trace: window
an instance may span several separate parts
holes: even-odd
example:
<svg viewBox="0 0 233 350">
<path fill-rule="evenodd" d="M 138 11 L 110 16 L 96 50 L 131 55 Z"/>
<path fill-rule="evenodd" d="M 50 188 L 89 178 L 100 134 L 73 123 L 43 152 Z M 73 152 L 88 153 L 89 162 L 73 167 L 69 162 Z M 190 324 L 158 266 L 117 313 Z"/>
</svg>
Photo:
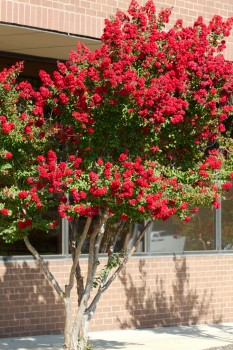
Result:
<svg viewBox="0 0 233 350">
<path fill-rule="evenodd" d="M 54 219 L 57 218 L 58 221 L 60 221 L 59 227 L 55 229 L 48 232 L 41 231 L 39 230 L 35 230 L 29 234 L 29 239 L 32 245 L 37 249 L 40 254 L 49 255 L 61 254 L 63 245 L 62 240 L 63 235 L 62 233 L 63 229 L 62 220 L 58 217 L 58 213 L 54 210 L 50 210 L 48 215 Z M 12 256 L 29 255 L 29 252 L 23 240 L 17 241 L 13 243 L 6 243 L 1 237 L 0 242 L 0 256 Z"/>
<path fill-rule="evenodd" d="M 233 250 L 233 203 L 232 198 L 233 194 L 233 190 L 231 190 L 226 196 L 225 200 L 222 201 L 222 208 L 221 213 L 222 211 L 221 220 L 221 249 L 224 250 Z"/>
<path fill-rule="evenodd" d="M 165 222 L 159 221 L 154 222 L 147 231 L 146 237 L 147 243 L 147 251 L 150 253 L 171 253 L 189 251 L 198 251 L 215 250 L 214 218 L 214 211 L 211 209 L 202 207 L 196 215 L 192 217 L 191 221 L 187 223 L 182 221 L 175 217 L 171 218 Z"/>
<path fill-rule="evenodd" d="M 222 202 L 222 209 L 215 211 L 209 208 L 202 207 L 196 215 L 188 223 L 181 221 L 177 218 L 173 217 L 166 221 L 156 221 L 148 228 L 144 238 L 140 243 L 136 253 L 159 254 L 167 254 L 189 252 L 233 251 L 233 200 L 232 202 L 233 189 Z M 58 229 L 52 230 L 49 233 L 40 231 L 35 231 L 30 234 L 30 241 L 42 255 L 69 254 L 69 240 L 68 236 L 72 235 L 71 225 L 65 220 L 60 220 L 60 224 Z M 120 236 L 116 238 L 115 252 L 126 248 L 131 249 L 133 240 L 144 227 L 144 223 L 138 223 L 133 225 L 126 225 Z M 7 244 L 0 238 L 0 256 L 11 256 L 30 255 L 23 241 Z M 107 231 L 101 246 L 101 253 L 107 252 L 111 244 L 113 226 L 109 227 L 110 237 Z M 82 232 L 86 221 L 81 219 L 79 222 L 79 229 L 78 234 Z M 82 250 L 83 255 L 88 253 L 88 236 Z M 55 218 L 58 214 L 52 210 L 49 215 Z M 94 219 L 92 223 L 93 229 L 96 220 Z"/>
<path fill-rule="evenodd" d="M 112 245 L 115 245 L 115 251 L 118 252 L 124 249 L 129 249 L 132 247 L 133 241 L 137 236 L 139 232 L 143 227 L 143 225 L 138 223 L 134 225 L 131 225 L 127 222 L 125 222 L 125 225 L 122 231 L 118 234 L 118 226 L 113 224 L 109 223 L 105 231 L 105 234 L 101 243 L 100 252 L 105 254 L 109 250 Z M 77 235 L 81 235 L 85 227 L 86 219 L 81 218 L 75 221 L 76 228 L 72 228 L 74 223 L 72 220 L 69 224 L 69 240 L 72 241 L 72 235 L 74 235 L 74 239 Z M 90 235 L 88 235 L 84 242 L 82 249 L 82 254 L 88 254 L 89 244 Z M 137 252 L 145 252 L 144 240 L 143 238 L 137 249 Z M 97 217 L 92 219 L 91 227 L 90 228 L 90 232 L 93 232 L 96 224 L 97 224 Z M 71 252 L 70 247 L 71 244 L 69 244 L 69 252 Z"/>
</svg>

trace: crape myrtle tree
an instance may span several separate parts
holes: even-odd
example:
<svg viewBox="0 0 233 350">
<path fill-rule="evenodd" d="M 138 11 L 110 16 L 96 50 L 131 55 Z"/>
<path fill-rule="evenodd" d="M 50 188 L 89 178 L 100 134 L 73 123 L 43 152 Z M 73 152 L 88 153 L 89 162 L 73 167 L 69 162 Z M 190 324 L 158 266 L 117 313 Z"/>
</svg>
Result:
<svg viewBox="0 0 233 350">
<path fill-rule="evenodd" d="M 231 189 L 233 176 L 231 128 L 231 115 L 232 107 L 229 102 L 233 91 L 233 65 L 224 58 L 222 53 L 233 22 L 232 18 L 224 22 L 220 16 L 216 16 L 206 25 L 200 16 L 192 26 L 184 27 L 181 20 L 165 29 L 171 13 L 169 8 L 156 13 L 154 1 L 148 1 L 143 7 L 132 1 L 126 14 L 120 11 L 111 19 L 106 21 L 100 49 L 92 52 L 82 45 L 78 45 L 77 51 L 71 51 L 67 63 L 58 63 L 57 70 L 52 75 L 40 70 L 41 86 L 35 91 L 30 82 L 17 82 L 22 63 L 0 73 L 0 224 L 2 237 L 8 242 L 22 239 L 41 267 L 56 292 L 64 303 L 65 315 L 64 348 L 68 350 L 82 350 L 88 348 L 87 329 L 99 299 L 115 279 L 137 248 L 152 220 L 166 220 L 175 214 L 186 222 L 197 212 L 199 205 L 208 205 L 218 209 L 220 193 Z M 59 284 L 38 252 L 30 243 L 30 233 L 37 229 L 48 231 L 60 224 L 45 217 L 49 208 L 57 208 L 60 217 L 69 220 L 71 267 L 65 287 Z M 118 237 L 123 239 L 134 222 L 145 223 L 129 249 L 117 250 Z M 81 269 L 80 258 L 84 245 L 88 247 L 88 268 L 85 277 Z M 71 291 L 76 285 L 78 306 L 72 319 Z M 109 250 L 109 257 L 103 266 L 99 266 L 99 253 Z"/>
</svg>

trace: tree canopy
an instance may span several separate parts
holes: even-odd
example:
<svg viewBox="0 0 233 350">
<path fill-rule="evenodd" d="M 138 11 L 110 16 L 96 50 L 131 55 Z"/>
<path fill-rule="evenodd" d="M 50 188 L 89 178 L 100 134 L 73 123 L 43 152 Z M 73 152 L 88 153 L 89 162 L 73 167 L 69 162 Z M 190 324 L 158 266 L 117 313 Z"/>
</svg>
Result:
<svg viewBox="0 0 233 350">
<path fill-rule="evenodd" d="M 230 138 L 225 126 L 233 106 L 228 103 L 232 93 L 232 63 L 225 60 L 222 52 L 225 47 L 224 37 L 229 35 L 232 24 L 232 18 L 224 22 L 220 16 L 214 16 L 207 26 L 200 16 L 192 27 L 184 27 L 180 19 L 170 29 L 164 30 L 165 24 L 169 22 L 170 10 L 166 9 L 157 14 L 154 3 L 149 0 L 144 7 L 132 1 L 127 15 L 119 10 L 113 19 L 106 20 L 101 48 L 93 52 L 79 43 L 77 51 L 71 51 L 67 63 L 58 62 L 58 69 L 52 76 L 40 70 L 41 85 L 36 92 L 29 82 L 17 82 L 16 77 L 23 63 L 1 73 L 1 214 L 2 235 L 9 241 L 22 236 L 25 229 L 30 230 L 46 223 L 40 218 L 51 202 L 51 193 L 58 195 L 53 197 L 60 201 L 58 208 L 60 215 L 70 220 L 79 215 L 92 216 L 97 214 L 100 208 L 107 207 L 117 218 L 139 220 L 150 218 L 164 220 L 176 213 L 187 220 L 189 202 L 211 202 L 218 207 L 217 182 L 232 179 L 230 154 L 233 147 L 225 144 Z M 72 195 L 72 204 L 66 201 Z M 223 187 L 231 186 L 228 182 Z"/>
</svg>

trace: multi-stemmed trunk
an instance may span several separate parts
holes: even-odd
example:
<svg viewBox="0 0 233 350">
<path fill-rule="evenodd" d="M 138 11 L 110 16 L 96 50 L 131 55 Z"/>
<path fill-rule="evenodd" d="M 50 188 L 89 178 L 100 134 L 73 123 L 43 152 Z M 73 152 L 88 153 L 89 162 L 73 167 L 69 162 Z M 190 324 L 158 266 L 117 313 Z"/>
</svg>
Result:
<svg viewBox="0 0 233 350">
<path fill-rule="evenodd" d="M 67 350 L 86 350 L 88 347 L 88 334 L 89 324 L 91 317 L 91 315 L 79 309 L 77 313 L 75 321 L 73 323 L 71 322 L 72 318 L 72 314 L 71 299 L 63 301 L 65 302 L 65 319 L 64 342 L 64 349 Z"/>
<path fill-rule="evenodd" d="M 79 258 L 81 253 L 81 249 L 89 231 L 91 223 L 91 219 L 87 219 L 86 224 L 80 239 L 73 247 L 72 254 L 72 264 L 69 276 L 69 280 L 64 290 L 60 286 L 41 256 L 31 244 L 27 236 L 24 237 L 24 241 L 27 247 L 41 267 L 45 275 L 57 294 L 64 303 L 65 313 L 64 346 L 64 350 L 88 350 L 88 330 L 90 322 L 96 309 L 97 304 L 102 295 L 115 279 L 137 248 L 147 229 L 151 222 L 148 222 L 144 228 L 135 239 L 133 246 L 123 259 L 118 263 L 114 272 L 109 276 L 112 266 L 109 258 L 103 275 L 97 278 L 98 289 L 91 299 L 91 292 L 96 283 L 97 270 L 99 263 L 99 259 L 100 245 L 104 236 L 107 221 L 109 216 L 107 209 L 101 216 L 98 224 L 90 236 L 87 274 L 85 280 L 85 285 L 81 270 Z M 78 307 L 75 314 L 73 307 L 71 292 L 75 284 L 76 279 Z M 122 229 L 122 225 L 118 226 Z"/>
</svg>

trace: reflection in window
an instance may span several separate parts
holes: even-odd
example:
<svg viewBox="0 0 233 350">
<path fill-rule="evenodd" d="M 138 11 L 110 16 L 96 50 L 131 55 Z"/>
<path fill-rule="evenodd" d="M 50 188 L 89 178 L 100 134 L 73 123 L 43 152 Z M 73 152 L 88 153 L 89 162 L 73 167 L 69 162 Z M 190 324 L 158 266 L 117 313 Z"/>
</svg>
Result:
<svg viewBox="0 0 233 350">
<path fill-rule="evenodd" d="M 114 223 L 109 221 L 106 228 L 100 247 L 100 253 L 107 253 L 111 247 L 114 247 L 114 252 L 120 252 L 123 250 L 130 250 L 144 225 L 139 223 L 132 225 L 127 221 L 122 222 L 124 223 Z M 81 217 L 76 219 L 73 221 L 69 222 L 69 253 L 73 252 L 71 248 L 73 245 L 71 240 L 78 242 L 83 233 L 86 221 L 86 217 Z M 89 248 L 90 236 L 95 229 L 96 225 L 98 225 L 98 218 L 96 215 L 92 220 L 88 235 L 87 236 L 82 247 L 81 254 L 88 254 Z M 142 239 L 137 249 L 137 252 L 145 252 L 144 239 Z M 123 224 L 123 227 L 119 226 Z"/>
<path fill-rule="evenodd" d="M 130 250 L 135 242 L 137 238 L 144 228 L 145 224 L 143 223 L 137 223 L 133 225 L 132 225 L 128 228 L 128 232 L 126 238 L 124 246 L 124 248 Z M 137 248 L 136 252 L 139 253 L 144 252 L 146 251 L 145 246 L 145 236 L 140 242 Z"/>
<path fill-rule="evenodd" d="M 215 250 L 214 225 L 214 217 L 212 209 L 202 207 L 196 215 L 192 217 L 191 222 L 184 222 L 175 217 L 171 218 L 164 222 L 160 221 L 154 222 L 147 232 L 147 248 L 150 253 L 171 253 L 187 251 Z"/>
</svg>

